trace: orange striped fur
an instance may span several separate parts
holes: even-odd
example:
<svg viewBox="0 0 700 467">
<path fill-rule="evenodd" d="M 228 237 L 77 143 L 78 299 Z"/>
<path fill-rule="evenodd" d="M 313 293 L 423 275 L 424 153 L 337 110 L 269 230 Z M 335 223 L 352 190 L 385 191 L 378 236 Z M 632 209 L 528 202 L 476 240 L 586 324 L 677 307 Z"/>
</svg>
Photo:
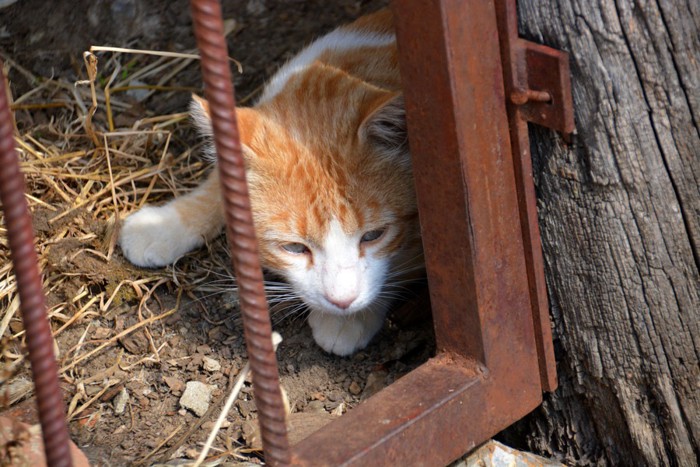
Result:
<svg viewBox="0 0 700 467">
<path fill-rule="evenodd" d="M 381 327 L 388 308 L 402 282 L 422 269 L 422 254 L 395 44 L 389 10 L 384 10 L 340 28 L 311 44 L 272 77 L 255 107 L 238 110 L 237 117 L 248 170 L 249 188 L 263 266 L 287 279 L 293 291 L 310 309 L 309 321 L 317 344 L 329 352 L 345 356 L 367 345 Z M 198 189 L 161 207 L 147 206 L 125 219 L 120 242 L 125 256 L 136 265 L 151 267 L 166 265 L 220 232 L 223 224 L 217 171 L 213 169 L 208 179 Z M 211 134 L 207 103 L 196 96 L 192 106 L 193 117 L 203 134 Z"/>
</svg>

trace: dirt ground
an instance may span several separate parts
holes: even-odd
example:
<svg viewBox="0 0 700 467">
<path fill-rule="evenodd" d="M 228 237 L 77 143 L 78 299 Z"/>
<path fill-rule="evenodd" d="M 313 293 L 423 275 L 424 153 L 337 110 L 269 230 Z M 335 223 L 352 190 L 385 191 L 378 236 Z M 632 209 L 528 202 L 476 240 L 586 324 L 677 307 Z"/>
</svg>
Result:
<svg viewBox="0 0 700 467">
<path fill-rule="evenodd" d="M 205 252 L 197 252 L 180 261 L 176 270 L 143 271 L 124 262 L 117 248 L 107 261 L 98 254 L 110 234 L 109 216 L 44 198 L 41 192 L 34 194 L 51 206 L 33 208 L 38 238 L 48 238 L 62 228 L 67 233 L 42 249 L 45 275 L 61 278 L 60 285 L 49 289 L 49 307 L 63 306 L 51 321 L 56 337 L 72 437 L 95 465 L 149 464 L 196 457 L 218 414 L 219 404 L 247 359 L 237 308 L 235 289 L 227 271 L 224 239 L 219 239 Z M 81 54 L 93 44 L 171 51 L 189 51 L 194 48 L 188 2 L 182 0 L 139 2 L 135 0 L 61 1 L 23 0 L 0 10 L 0 51 L 9 71 L 13 96 L 22 95 L 41 85 L 32 76 L 73 81 L 86 78 Z M 282 384 L 289 397 L 292 414 L 312 414 L 316 416 L 295 418 L 315 427 L 350 410 L 361 401 L 426 360 L 435 351 L 429 323 L 388 324 L 372 345 L 348 359 L 328 356 L 315 345 L 303 315 L 295 314 L 276 321 L 275 328 L 285 338 L 278 351 Z M 267 76 L 304 44 L 325 31 L 384 5 L 383 1 L 306 1 L 224 0 L 224 18 L 236 20 L 236 28 L 229 38 L 230 54 L 243 65 L 243 72 L 234 78 L 238 100 L 252 100 Z M 260 462 L 255 422 L 257 414 L 248 382 L 209 454 L 217 462 Z M 128 127 L 137 119 L 186 111 L 190 90 L 202 90 L 197 63 L 185 67 L 165 83 L 171 91 L 143 98 L 134 95 L 114 123 Z M 6 404 L 8 413 L 34 422 L 32 391 L 17 391 L 27 380 L 26 365 L 18 365 L 11 378 L 4 377 L 6 386 L 23 396 Z M 63 109 L 25 107 L 15 113 L 20 134 L 51 125 L 62 117 Z M 202 417 L 179 405 L 187 382 L 200 381 L 214 387 L 209 411 Z M 21 322 L 14 316 L 3 337 L 5 356 L 20 354 Z M 197 143 L 185 123 L 177 131 L 169 149 L 176 155 Z M 152 286 L 153 296 L 136 287 L 123 286 L 125 279 Z M 189 275 L 205 278 L 186 288 L 178 280 Z M 110 303 L 89 301 L 89 297 L 115 297 Z M 202 258 L 212 253 L 224 259 L 215 263 Z M 62 151 L 73 150 L 70 138 Z M 0 300 L 0 307 L 10 307 L 10 302 Z M 52 218 L 65 214 L 58 222 Z"/>
</svg>

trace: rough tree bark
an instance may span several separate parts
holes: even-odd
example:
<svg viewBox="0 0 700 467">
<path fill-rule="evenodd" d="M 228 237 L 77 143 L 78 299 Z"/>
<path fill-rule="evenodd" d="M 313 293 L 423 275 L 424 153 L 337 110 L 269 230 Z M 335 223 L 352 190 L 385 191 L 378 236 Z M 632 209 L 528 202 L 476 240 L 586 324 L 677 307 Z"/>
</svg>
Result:
<svg viewBox="0 0 700 467">
<path fill-rule="evenodd" d="M 700 461 L 700 139 L 700 1 L 691 0 L 519 0 L 519 24 L 522 37 L 570 52 L 578 138 L 569 148 L 550 132 L 532 129 L 532 145 L 540 223 L 557 353 L 560 388 L 537 411 L 514 428 L 527 436 L 529 447 L 550 454 L 570 464 L 645 465 L 698 465 Z"/>
</svg>

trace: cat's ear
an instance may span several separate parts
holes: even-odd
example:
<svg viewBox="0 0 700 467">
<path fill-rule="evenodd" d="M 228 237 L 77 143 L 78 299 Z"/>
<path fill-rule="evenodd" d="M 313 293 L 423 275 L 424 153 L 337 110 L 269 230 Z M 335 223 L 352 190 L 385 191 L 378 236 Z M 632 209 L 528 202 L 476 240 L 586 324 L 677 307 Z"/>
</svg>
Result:
<svg viewBox="0 0 700 467">
<path fill-rule="evenodd" d="M 192 94 L 192 100 L 190 104 L 190 115 L 201 136 L 208 138 L 213 136 L 209 105 L 208 101 L 203 98 L 196 95 L 197 94 Z"/>
<path fill-rule="evenodd" d="M 384 93 L 371 103 L 359 128 L 358 133 L 360 138 L 375 146 L 385 157 L 397 158 L 401 163 L 410 164 L 408 141 L 403 93 Z"/>
<path fill-rule="evenodd" d="M 201 136 L 208 140 L 205 152 L 212 157 L 215 157 L 215 151 L 213 141 L 213 132 L 208 101 L 194 94 L 190 107 L 190 115 Z M 253 108 L 237 108 L 236 113 L 240 139 L 244 151 L 244 156 L 249 157 L 254 156 L 254 152 L 250 149 L 249 144 L 259 120 L 259 114 Z"/>
</svg>

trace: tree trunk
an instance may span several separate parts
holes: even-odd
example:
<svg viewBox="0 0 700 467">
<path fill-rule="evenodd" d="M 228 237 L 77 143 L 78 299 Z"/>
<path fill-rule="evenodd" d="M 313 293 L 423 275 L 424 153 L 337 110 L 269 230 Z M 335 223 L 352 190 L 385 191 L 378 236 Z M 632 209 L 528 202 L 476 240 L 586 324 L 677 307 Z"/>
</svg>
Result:
<svg viewBox="0 0 700 467">
<path fill-rule="evenodd" d="M 574 145 L 566 146 L 550 132 L 534 128 L 531 137 L 541 232 L 558 361 L 559 389 L 546 397 L 541 408 L 505 434 L 510 441 L 514 432 L 526 434 L 528 446 L 572 464 L 645 465 L 697 465 L 700 461 L 700 141 L 700 3 L 696 0 L 519 0 L 520 33 L 525 38 L 570 52 L 577 134 Z"/>
</svg>

